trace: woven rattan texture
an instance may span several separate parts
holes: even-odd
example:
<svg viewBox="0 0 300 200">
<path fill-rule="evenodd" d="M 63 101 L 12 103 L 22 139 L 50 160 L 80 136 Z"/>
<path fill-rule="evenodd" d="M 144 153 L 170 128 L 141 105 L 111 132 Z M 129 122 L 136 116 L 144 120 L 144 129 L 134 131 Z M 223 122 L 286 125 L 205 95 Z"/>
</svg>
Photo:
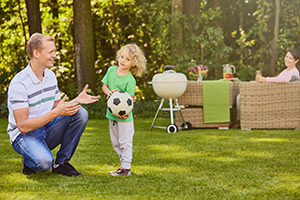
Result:
<svg viewBox="0 0 300 200">
<path fill-rule="evenodd" d="M 300 128 L 300 82 L 276 83 L 269 83 L 247 82 L 241 82 L 239 88 L 240 86 L 240 109 L 241 129 L 289 129 Z"/>
<path fill-rule="evenodd" d="M 181 111 L 183 115 L 184 120 L 191 123 L 193 128 L 212 128 L 225 127 L 229 127 L 230 123 L 204 123 L 203 114 L 203 109 L 201 108 L 184 108 L 186 109 L 182 109 Z M 180 128 L 183 122 L 180 116 L 180 113 L 178 112 L 177 111 L 175 117 L 176 121 L 176 125 Z"/>
<path fill-rule="evenodd" d="M 187 88 L 185 92 L 178 100 L 179 104 L 182 105 L 198 106 L 202 106 L 203 105 L 202 90 L 202 82 L 194 81 L 188 81 L 187 84 Z M 236 101 L 236 97 L 239 92 L 239 82 L 236 82 L 230 81 L 230 105 L 234 105 Z"/>
</svg>

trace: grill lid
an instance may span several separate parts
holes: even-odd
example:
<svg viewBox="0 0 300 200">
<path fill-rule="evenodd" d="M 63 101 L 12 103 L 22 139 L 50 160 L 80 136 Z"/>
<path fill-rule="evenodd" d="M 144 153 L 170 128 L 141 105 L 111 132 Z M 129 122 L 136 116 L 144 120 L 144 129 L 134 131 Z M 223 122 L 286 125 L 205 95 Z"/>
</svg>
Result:
<svg viewBox="0 0 300 200">
<path fill-rule="evenodd" d="M 179 82 L 187 82 L 187 80 L 186 76 L 182 73 L 177 73 L 173 70 L 168 70 L 161 73 L 155 74 L 152 79 L 152 83 L 162 83 Z"/>
</svg>

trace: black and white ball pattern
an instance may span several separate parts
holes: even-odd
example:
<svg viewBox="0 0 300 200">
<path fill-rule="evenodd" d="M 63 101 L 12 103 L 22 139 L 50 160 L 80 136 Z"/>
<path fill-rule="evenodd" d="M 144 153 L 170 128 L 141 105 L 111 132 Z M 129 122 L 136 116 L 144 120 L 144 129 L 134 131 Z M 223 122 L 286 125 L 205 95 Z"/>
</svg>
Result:
<svg viewBox="0 0 300 200">
<path fill-rule="evenodd" d="M 107 106 L 110 112 L 114 115 L 118 117 L 120 117 L 124 116 L 128 114 L 132 111 L 133 107 L 133 100 L 131 96 L 127 93 L 122 91 L 115 91 L 110 97 L 107 102 Z"/>
</svg>

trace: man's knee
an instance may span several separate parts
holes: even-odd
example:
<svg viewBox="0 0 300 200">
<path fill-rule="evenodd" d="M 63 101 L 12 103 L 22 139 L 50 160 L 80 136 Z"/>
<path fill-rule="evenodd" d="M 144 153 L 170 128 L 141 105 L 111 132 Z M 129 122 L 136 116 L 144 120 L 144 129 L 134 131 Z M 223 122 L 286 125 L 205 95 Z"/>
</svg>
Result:
<svg viewBox="0 0 300 200">
<path fill-rule="evenodd" d="M 85 123 L 88 121 L 88 116 L 89 118 L 87 110 L 85 108 L 81 107 L 81 109 L 76 113 L 78 116 L 80 120 L 81 121 Z"/>
<path fill-rule="evenodd" d="M 36 170 L 39 171 L 43 172 L 46 171 L 50 170 L 53 164 L 53 158 L 43 158 L 39 160 L 38 160 L 36 164 Z"/>
</svg>

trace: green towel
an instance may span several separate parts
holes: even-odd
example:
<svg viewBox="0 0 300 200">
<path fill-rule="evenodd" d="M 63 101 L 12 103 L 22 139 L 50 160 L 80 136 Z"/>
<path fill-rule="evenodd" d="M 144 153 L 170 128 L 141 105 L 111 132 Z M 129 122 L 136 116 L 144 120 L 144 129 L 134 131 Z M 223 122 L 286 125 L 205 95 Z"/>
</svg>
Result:
<svg viewBox="0 0 300 200">
<path fill-rule="evenodd" d="M 222 81 L 203 81 L 203 107 L 204 119 L 204 123 L 215 123 L 230 122 L 230 112 L 229 91 L 229 81 L 224 81 L 220 80 Z"/>
</svg>

